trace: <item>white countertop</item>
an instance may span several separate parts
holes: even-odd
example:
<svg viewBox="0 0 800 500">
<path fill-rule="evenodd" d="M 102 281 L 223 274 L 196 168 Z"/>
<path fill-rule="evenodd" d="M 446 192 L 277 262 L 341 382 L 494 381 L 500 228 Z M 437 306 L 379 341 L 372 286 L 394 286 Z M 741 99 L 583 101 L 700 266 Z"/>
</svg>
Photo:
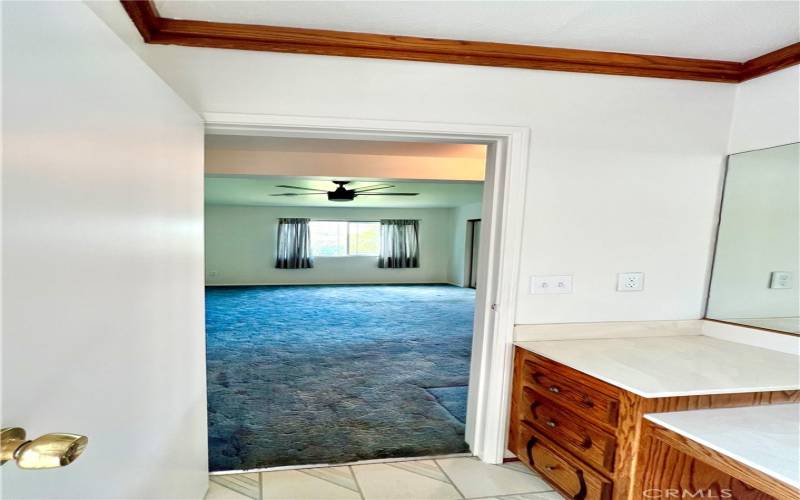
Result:
<svg viewBox="0 0 800 500">
<path fill-rule="evenodd" d="M 646 398 L 789 390 L 800 390 L 800 356 L 750 346 L 699 335 L 684 336 L 544 341 L 517 341 L 516 345 L 618 387 Z"/>
<path fill-rule="evenodd" d="M 697 410 L 677 412 L 648 414 L 644 417 L 655 423 L 790 485 L 800 488 L 800 404 L 778 404 L 770 405 L 738 408 Z"/>
</svg>

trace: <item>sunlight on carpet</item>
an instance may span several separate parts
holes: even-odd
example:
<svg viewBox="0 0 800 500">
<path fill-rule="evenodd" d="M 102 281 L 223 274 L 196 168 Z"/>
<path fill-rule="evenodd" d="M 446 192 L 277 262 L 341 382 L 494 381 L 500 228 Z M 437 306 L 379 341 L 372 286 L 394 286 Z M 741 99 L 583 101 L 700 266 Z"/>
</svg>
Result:
<svg viewBox="0 0 800 500">
<path fill-rule="evenodd" d="M 474 290 L 446 285 L 209 287 L 206 291 L 206 310 L 210 470 L 215 471 L 297 464 L 336 463 L 379 458 L 432 455 L 465 452 L 464 423 L 474 305 Z"/>
</svg>

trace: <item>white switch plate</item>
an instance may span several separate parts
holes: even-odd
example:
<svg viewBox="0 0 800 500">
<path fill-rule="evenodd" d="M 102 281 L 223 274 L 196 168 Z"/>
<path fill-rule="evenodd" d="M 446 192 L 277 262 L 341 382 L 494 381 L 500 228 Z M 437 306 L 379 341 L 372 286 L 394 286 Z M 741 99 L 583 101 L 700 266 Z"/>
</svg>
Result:
<svg viewBox="0 0 800 500">
<path fill-rule="evenodd" d="M 530 294 L 567 294 L 572 293 L 572 275 L 552 275 L 550 276 L 532 276 L 530 282 Z"/>
<path fill-rule="evenodd" d="M 771 272 L 769 289 L 792 289 L 792 275 L 790 272 L 780 271 Z"/>
<path fill-rule="evenodd" d="M 638 272 L 632 272 L 628 273 L 618 273 L 617 291 L 625 292 L 632 291 L 642 291 L 644 286 L 644 273 Z"/>
</svg>

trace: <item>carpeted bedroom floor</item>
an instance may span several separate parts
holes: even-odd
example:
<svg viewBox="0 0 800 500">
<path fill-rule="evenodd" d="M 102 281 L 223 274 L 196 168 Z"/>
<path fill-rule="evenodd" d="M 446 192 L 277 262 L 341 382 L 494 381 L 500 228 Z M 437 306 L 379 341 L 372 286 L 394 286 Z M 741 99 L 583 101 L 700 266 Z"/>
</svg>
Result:
<svg viewBox="0 0 800 500">
<path fill-rule="evenodd" d="M 221 471 L 298 464 L 337 463 L 379 458 L 434 455 L 469 451 L 463 440 L 475 290 L 445 285 L 333 286 L 308 286 L 208 287 L 206 293 L 209 441 L 210 471 Z"/>
</svg>

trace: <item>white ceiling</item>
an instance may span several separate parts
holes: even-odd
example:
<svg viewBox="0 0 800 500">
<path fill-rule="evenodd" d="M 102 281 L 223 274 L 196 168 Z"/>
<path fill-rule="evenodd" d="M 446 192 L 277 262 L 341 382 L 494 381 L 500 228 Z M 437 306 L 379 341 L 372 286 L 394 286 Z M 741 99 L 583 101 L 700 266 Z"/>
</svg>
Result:
<svg viewBox="0 0 800 500">
<path fill-rule="evenodd" d="M 473 144 L 435 143 L 413 142 L 327 139 L 255 136 L 219 135 L 207 135 L 205 141 L 205 149 L 224 150 L 262 151 L 305 153 L 328 153 L 356 155 L 399 156 L 485 159 L 486 145 Z"/>
<path fill-rule="evenodd" d="M 535 1 L 259 1 L 219 0 L 206 1 L 159 0 L 156 4 L 162 16 L 176 18 L 405 35 L 514 43 L 570 48 L 743 61 L 800 41 L 800 1 L 587 1 L 581 2 Z"/>
<path fill-rule="evenodd" d="M 483 182 L 402 182 L 374 180 L 359 180 L 347 185 L 348 189 L 378 184 L 389 184 L 395 187 L 380 192 L 416 192 L 421 194 L 412 197 L 396 196 L 361 196 L 350 202 L 330 202 L 325 194 L 293 197 L 270 196 L 270 194 L 291 192 L 302 193 L 304 191 L 275 187 L 280 184 L 327 190 L 332 190 L 337 187 L 328 179 L 288 177 L 205 176 L 205 203 L 215 205 L 282 206 L 334 207 L 356 208 L 361 207 L 398 208 L 440 208 L 461 206 L 481 201 Z"/>
</svg>

